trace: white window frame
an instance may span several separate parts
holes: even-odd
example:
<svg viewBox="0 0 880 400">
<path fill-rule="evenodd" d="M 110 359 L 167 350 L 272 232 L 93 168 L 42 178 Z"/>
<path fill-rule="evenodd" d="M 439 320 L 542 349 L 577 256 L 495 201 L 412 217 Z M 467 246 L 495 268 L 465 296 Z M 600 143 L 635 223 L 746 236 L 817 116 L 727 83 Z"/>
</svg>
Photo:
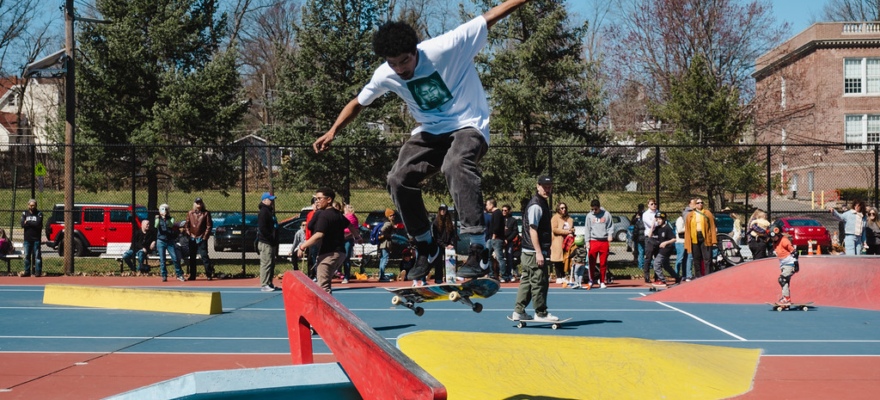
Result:
<svg viewBox="0 0 880 400">
<path fill-rule="evenodd" d="M 868 60 L 880 60 L 878 57 L 848 57 L 843 59 L 843 63 L 842 67 L 843 71 L 842 75 L 843 79 L 843 96 L 848 97 L 873 96 L 880 96 L 880 90 L 873 93 L 868 93 L 868 81 L 867 70 Z M 846 61 L 858 60 L 860 64 L 860 93 L 846 93 Z"/>
<path fill-rule="evenodd" d="M 880 118 L 880 114 L 846 114 L 844 117 L 844 135 L 845 151 L 849 152 L 862 151 L 868 151 L 873 149 L 873 145 L 880 144 L 880 137 L 874 142 L 868 142 L 868 121 L 869 117 L 873 117 Z M 861 121 L 860 137 L 859 142 L 847 142 L 846 121 L 848 117 L 859 117 Z M 878 135 L 880 135 L 880 131 L 877 131 Z"/>
</svg>

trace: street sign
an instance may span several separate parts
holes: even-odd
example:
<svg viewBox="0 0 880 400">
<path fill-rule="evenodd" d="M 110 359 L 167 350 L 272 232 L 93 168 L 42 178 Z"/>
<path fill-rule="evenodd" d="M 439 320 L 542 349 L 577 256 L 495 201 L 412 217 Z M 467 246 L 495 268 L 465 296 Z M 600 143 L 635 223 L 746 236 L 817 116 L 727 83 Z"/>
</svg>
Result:
<svg viewBox="0 0 880 400">
<path fill-rule="evenodd" d="M 46 176 L 47 172 L 45 166 L 41 163 L 37 163 L 35 167 L 35 176 L 42 177 L 42 176 Z"/>
</svg>

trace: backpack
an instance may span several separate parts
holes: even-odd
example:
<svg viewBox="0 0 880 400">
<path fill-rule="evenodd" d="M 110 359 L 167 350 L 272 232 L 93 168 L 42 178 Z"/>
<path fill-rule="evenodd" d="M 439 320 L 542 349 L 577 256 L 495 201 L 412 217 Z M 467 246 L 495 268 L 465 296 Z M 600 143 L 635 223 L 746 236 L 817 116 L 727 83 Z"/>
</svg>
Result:
<svg viewBox="0 0 880 400">
<path fill-rule="evenodd" d="M 372 228 L 370 235 L 370 244 L 377 245 L 378 245 L 381 238 L 382 238 L 381 231 L 384 224 L 380 223 L 379 223 Z"/>
</svg>

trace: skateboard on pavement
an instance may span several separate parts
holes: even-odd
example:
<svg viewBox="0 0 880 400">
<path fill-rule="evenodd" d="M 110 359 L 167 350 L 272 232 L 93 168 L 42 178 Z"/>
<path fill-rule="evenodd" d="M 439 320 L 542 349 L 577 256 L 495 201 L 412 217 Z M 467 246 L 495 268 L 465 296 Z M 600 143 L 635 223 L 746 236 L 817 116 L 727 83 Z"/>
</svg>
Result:
<svg viewBox="0 0 880 400">
<path fill-rule="evenodd" d="M 482 304 L 470 301 L 470 297 L 487 298 L 497 293 L 500 288 L 500 283 L 494 279 L 486 278 L 482 278 L 456 283 L 450 283 L 415 287 L 395 288 L 385 288 L 396 295 L 392 299 L 392 305 L 401 305 L 414 311 L 417 316 L 423 316 L 424 308 L 415 306 L 415 304 L 427 301 L 436 301 L 447 300 L 461 303 L 469 307 L 475 312 L 479 313 L 482 309 Z"/>
<path fill-rule="evenodd" d="M 548 321 L 539 319 L 525 320 L 514 320 L 509 314 L 507 317 L 510 321 L 517 322 L 517 328 L 521 328 L 526 327 L 530 324 L 551 324 L 551 328 L 555 330 L 563 323 L 568 321 L 573 318 L 569 318 L 555 321 Z"/>
<path fill-rule="evenodd" d="M 782 304 L 777 302 L 773 303 L 767 302 L 765 304 L 772 305 L 774 310 L 780 311 L 792 309 L 800 309 L 803 311 L 807 311 L 815 302 Z"/>
<path fill-rule="evenodd" d="M 659 285 L 652 283 L 651 284 L 647 284 L 649 287 L 649 291 L 660 291 L 675 286 L 679 285 L 677 284 L 663 284 Z"/>
</svg>

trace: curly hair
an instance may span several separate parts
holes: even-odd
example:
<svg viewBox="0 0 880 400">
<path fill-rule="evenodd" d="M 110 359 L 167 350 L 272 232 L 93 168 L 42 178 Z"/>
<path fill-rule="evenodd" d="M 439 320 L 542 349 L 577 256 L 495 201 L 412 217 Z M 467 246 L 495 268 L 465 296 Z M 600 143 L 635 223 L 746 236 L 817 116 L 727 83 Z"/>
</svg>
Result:
<svg viewBox="0 0 880 400">
<path fill-rule="evenodd" d="M 390 21 L 380 26 L 373 39 L 373 49 L 376 54 L 382 58 L 393 57 L 406 53 L 416 53 L 416 46 L 419 40 L 416 31 L 410 25 L 405 22 L 400 22 Z"/>
</svg>

